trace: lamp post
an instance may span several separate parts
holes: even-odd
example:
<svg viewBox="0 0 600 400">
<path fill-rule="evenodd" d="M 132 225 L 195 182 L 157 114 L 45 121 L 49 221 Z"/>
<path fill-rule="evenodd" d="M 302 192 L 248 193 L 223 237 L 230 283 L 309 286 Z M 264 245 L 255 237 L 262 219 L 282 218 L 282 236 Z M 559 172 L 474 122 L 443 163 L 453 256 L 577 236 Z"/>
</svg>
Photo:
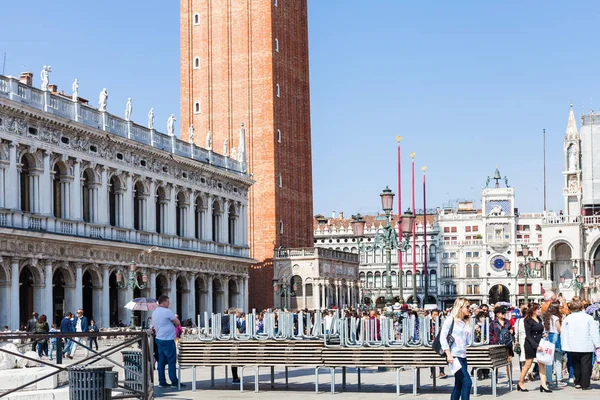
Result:
<svg viewBox="0 0 600 400">
<path fill-rule="evenodd" d="M 280 297 L 284 297 L 284 301 L 283 308 L 288 310 L 291 306 L 291 297 L 294 296 L 297 289 L 297 284 L 290 284 L 290 277 L 284 276 L 278 280 L 276 279 L 273 280 L 273 286 L 276 292 Z"/>
<path fill-rule="evenodd" d="M 122 289 L 127 289 L 131 291 L 131 298 L 134 299 L 134 292 L 136 288 L 142 290 L 148 287 L 148 276 L 145 267 L 142 271 L 141 279 L 142 283 L 139 282 L 138 275 L 137 266 L 136 262 L 132 260 L 129 265 L 129 267 L 126 278 L 121 270 L 119 270 L 116 275 L 116 282 L 118 287 Z M 135 311 L 131 310 L 131 321 L 130 326 L 134 326 L 134 312 Z"/>
<path fill-rule="evenodd" d="M 577 275 L 566 284 L 565 285 L 566 278 L 563 274 L 560 277 L 560 283 L 564 285 L 565 288 L 573 288 L 579 291 L 583 286 L 585 282 L 585 277 L 582 275 Z M 576 274 L 577 273 L 575 268 L 574 270 Z"/>
<path fill-rule="evenodd" d="M 528 298 L 528 278 L 533 276 L 533 271 L 540 271 L 543 267 L 543 263 L 537 258 L 533 257 L 529 257 L 529 247 L 525 244 L 521 247 L 524 260 L 523 274 L 524 278 L 524 300 L 527 305 L 529 303 Z"/>
</svg>

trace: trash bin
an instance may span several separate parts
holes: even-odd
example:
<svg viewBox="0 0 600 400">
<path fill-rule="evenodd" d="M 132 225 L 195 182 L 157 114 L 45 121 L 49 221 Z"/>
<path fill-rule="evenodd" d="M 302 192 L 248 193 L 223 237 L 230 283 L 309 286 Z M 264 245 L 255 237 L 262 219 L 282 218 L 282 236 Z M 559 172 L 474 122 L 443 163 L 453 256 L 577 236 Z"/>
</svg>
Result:
<svg viewBox="0 0 600 400">
<path fill-rule="evenodd" d="M 67 367 L 69 382 L 69 400 L 101 400 L 105 399 L 105 388 L 104 382 L 105 372 L 111 371 L 113 367 L 111 366 L 75 366 L 71 367 Z"/>
<path fill-rule="evenodd" d="M 125 370 L 125 382 L 124 387 L 139 391 L 143 391 L 143 378 L 133 373 L 134 372 L 140 374 L 142 373 L 142 351 L 137 351 L 132 350 L 130 351 L 122 351 L 123 359 L 123 363 Z"/>
</svg>

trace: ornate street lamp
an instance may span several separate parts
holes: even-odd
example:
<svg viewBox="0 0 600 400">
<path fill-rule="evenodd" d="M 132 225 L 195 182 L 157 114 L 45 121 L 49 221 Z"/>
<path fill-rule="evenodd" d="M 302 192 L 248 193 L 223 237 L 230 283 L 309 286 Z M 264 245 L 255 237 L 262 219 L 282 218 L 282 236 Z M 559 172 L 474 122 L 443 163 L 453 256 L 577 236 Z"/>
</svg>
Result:
<svg viewBox="0 0 600 400">
<path fill-rule="evenodd" d="M 533 271 L 537 272 L 543 269 L 544 263 L 540 261 L 537 257 L 529 257 L 530 250 L 528 244 L 523 244 L 521 248 L 524 259 L 523 269 L 524 283 L 524 299 L 526 304 L 528 304 L 528 277 L 534 277 Z"/>
<path fill-rule="evenodd" d="M 276 279 L 273 280 L 273 286 L 276 294 L 279 294 L 280 297 L 284 297 L 284 301 L 283 308 L 288 309 L 288 311 L 291 306 L 291 297 L 295 296 L 295 293 L 297 289 L 297 285 L 294 283 L 293 285 L 289 283 L 290 278 L 288 276 L 284 276 L 278 280 Z"/>
<path fill-rule="evenodd" d="M 125 276 L 121 270 L 118 270 L 116 274 L 116 283 L 119 288 L 124 289 L 130 290 L 132 299 L 135 297 L 134 292 L 136 288 L 142 290 L 148 287 L 148 276 L 145 267 L 142 271 L 141 282 L 140 284 L 137 268 L 136 261 L 132 260 L 129 265 L 128 273 L 126 272 L 127 276 Z M 134 312 L 135 311 L 131 310 L 131 321 L 130 326 L 134 326 Z"/>
</svg>

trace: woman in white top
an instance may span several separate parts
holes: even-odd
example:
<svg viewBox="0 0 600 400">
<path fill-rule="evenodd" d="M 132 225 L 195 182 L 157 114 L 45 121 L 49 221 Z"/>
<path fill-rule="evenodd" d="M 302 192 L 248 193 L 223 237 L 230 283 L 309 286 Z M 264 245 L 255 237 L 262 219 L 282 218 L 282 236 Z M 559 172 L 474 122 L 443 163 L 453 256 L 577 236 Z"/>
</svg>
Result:
<svg viewBox="0 0 600 400">
<path fill-rule="evenodd" d="M 547 340 L 555 345 L 554 362 L 546 365 L 546 374 L 548 382 L 552 382 L 554 369 L 556 372 L 556 378 L 555 387 L 563 387 L 567 385 L 562 380 L 562 361 L 563 353 L 561 349 L 561 342 L 560 338 L 562 319 L 560 308 L 561 307 L 559 302 L 551 302 L 543 316 L 544 327 L 548 334 Z"/>
<path fill-rule="evenodd" d="M 451 400 L 469 400 L 472 381 L 468 371 L 466 355 L 467 345 L 470 341 L 472 335 L 469 324 L 469 320 L 471 316 L 470 303 L 466 298 L 458 297 L 455 301 L 449 317 L 445 320 L 440 333 L 440 341 L 442 349 L 446 354 L 448 364 L 453 365 L 455 357 L 461 364 L 461 369 L 455 373 L 455 385 L 451 396 Z M 449 344 L 447 339 L 449 333 L 454 338 L 454 342 Z M 449 331 L 452 326 L 452 332 Z"/>
</svg>

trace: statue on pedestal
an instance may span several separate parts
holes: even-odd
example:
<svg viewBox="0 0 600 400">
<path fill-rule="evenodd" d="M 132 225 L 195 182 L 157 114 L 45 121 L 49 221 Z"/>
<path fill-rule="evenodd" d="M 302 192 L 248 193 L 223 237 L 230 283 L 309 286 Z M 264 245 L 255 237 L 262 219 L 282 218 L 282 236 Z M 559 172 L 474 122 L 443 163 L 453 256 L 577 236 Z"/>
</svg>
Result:
<svg viewBox="0 0 600 400">
<path fill-rule="evenodd" d="M 175 120 L 174 114 L 170 114 L 172 115 L 168 118 L 167 125 L 167 131 L 169 136 L 174 136 L 174 129 L 176 118 Z"/>
<path fill-rule="evenodd" d="M 206 149 L 210 151 L 212 151 L 212 135 L 210 131 L 209 131 L 206 138 Z"/>
<path fill-rule="evenodd" d="M 52 70 L 51 71 L 51 66 L 43 66 L 43 68 L 40 74 L 41 78 L 41 89 L 42 91 L 46 91 L 48 90 L 49 80 L 49 74 Z"/>
<path fill-rule="evenodd" d="M 188 130 L 189 138 L 189 142 L 190 144 L 194 144 L 194 138 L 195 134 L 193 125 L 190 125 Z"/>
<path fill-rule="evenodd" d="M 105 88 L 100 92 L 99 101 L 99 111 L 104 112 L 106 112 L 107 102 L 108 97 L 108 93 L 106 88 Z"/>
<path fill-rule="evenodd" d="M 228 139 L 226 139 L 223 144 L 223 154 L 226 158 L 229 154 L 228 145 Z"/>
<path fill-rule="evenodd" d="M 79 87 L 78 78 L 75 78 L 75 79 L 72 85 L 72 101 L 77 102 L 78 100 L 78 89 Z"/>
<path fill-rule="evenodd" d="M 128 100 L 126 104 L 125 115 L 125 120 L 128 121 L 130 120 L 132 109 L 132 103 L 131 98 L 128 98 Z"/>
<path fill-rule="evenodd" d="M 148 128 L 150 129 L 154 129 L 153 127 L 155 118 L 153 110 L 153 108 L 151 108 L 148 114 Z"/>
</svg>

